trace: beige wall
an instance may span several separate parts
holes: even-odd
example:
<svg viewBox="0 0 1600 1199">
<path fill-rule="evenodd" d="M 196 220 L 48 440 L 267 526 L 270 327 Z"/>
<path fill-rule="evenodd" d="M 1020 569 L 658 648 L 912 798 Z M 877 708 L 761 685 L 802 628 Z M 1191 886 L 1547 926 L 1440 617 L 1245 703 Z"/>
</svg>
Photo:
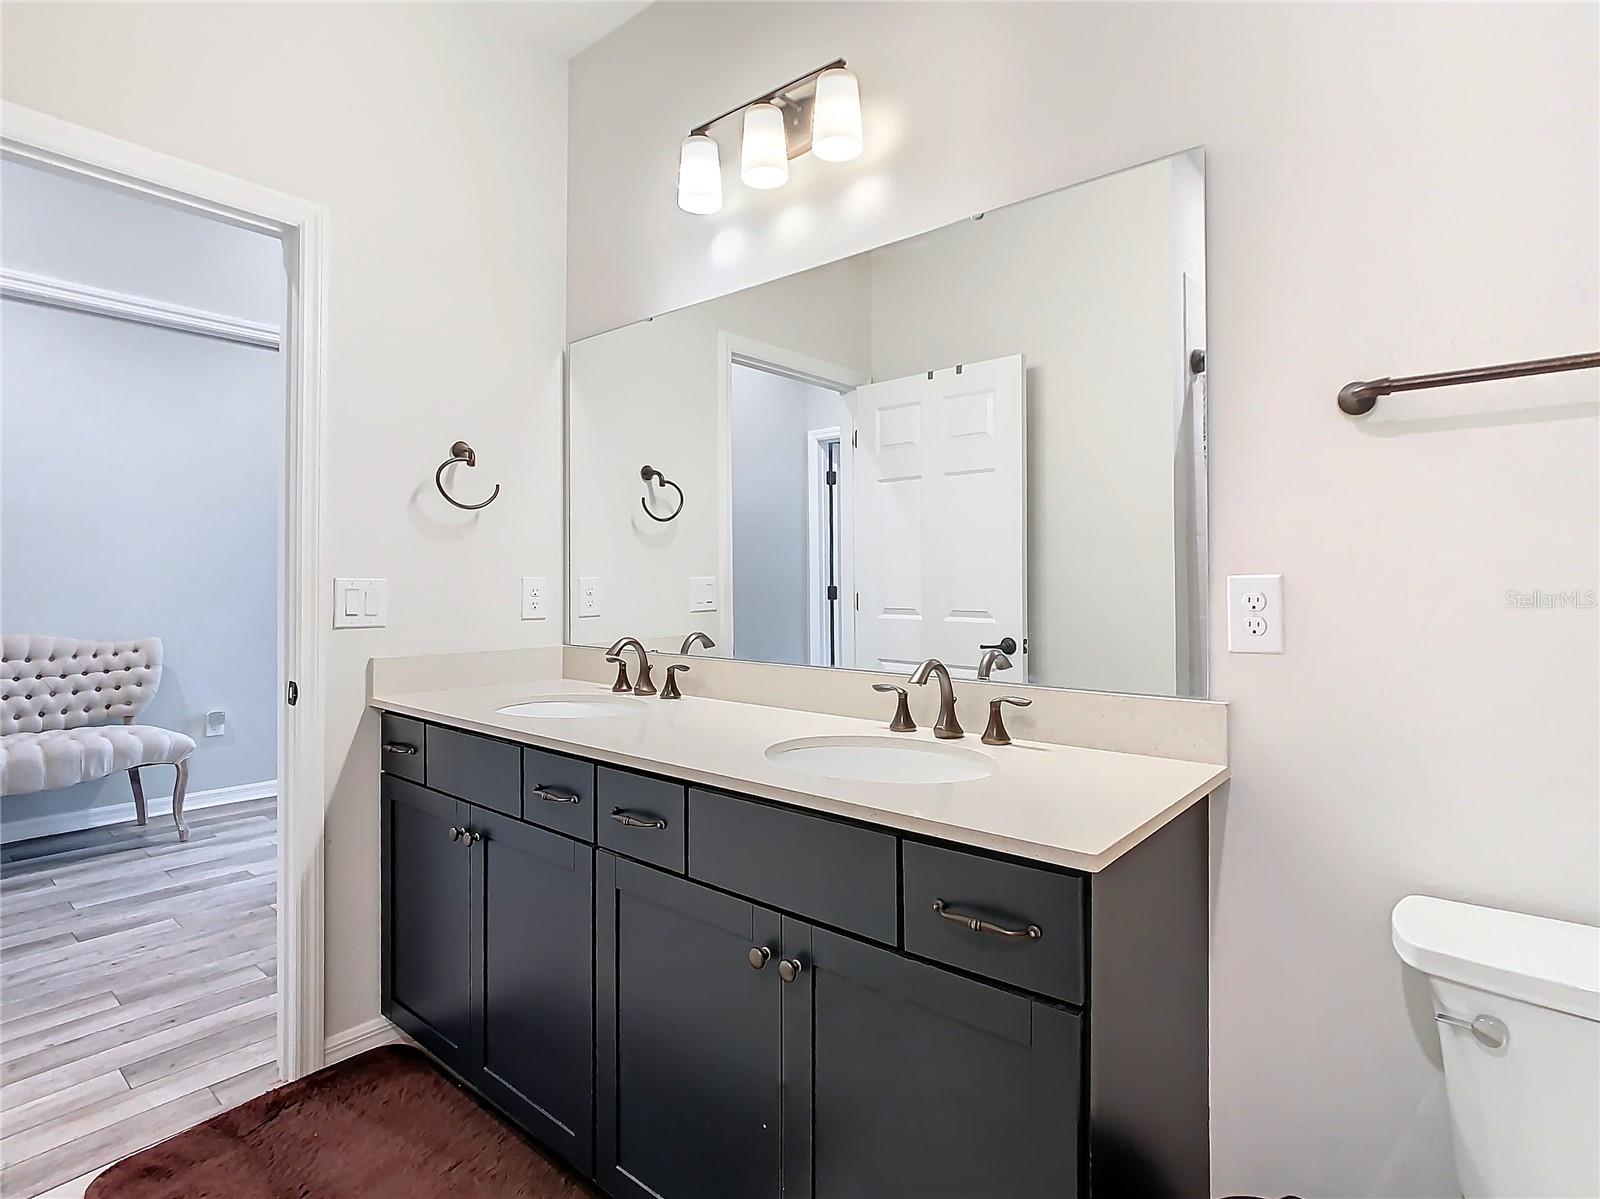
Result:
<svg viewBox="0 0 1600 1199">
<path fill-rule="evenodd" d="M 564 252 L 565 63 L 544 56 L 488 9 L 471 5 L 4 4 L 4 99 L 328 206 L 330 214 L 324 582 L 335 574 L 389 578 L 389 627 L 329 633 L 325 678 L 328 797 L 326 1028 L 331 1035 L 376 1015 L 378 996 L 378 832 L 376 719 L 364 711 L 364 671 L 369 655 L 519 647 L 560 641 L 560 611 L 541 623 L 520 623 L 516 596 L 520 573 L 561 576 L 560 406 Z M 461 486 L 471 496 L 495 480 L 505 485 L 498 503 L 474 517 L 449 509 L 432 490 L 432 472 L 457 437 L 479 448 L 479 468 Z"/>
<path fill-rule="evenodd" d="M 1435 1037 L 1420 992 L 1388 947 L 1387 912 L 1403 893 L 1423 891 L 1597 921 L 1597 613 L 1507 609 L 1505 590 L 1597 587 L 1596 376 L 1581 374 L 1387 400 L 1364 424 L 1340 416 L 1332 398 L 1346 380 L 1592 349 L 1600 323 L 1597 11 L 1593 6 L 657 4 L 572 64 L 568 328 L 575 337 L 765 280 L 1070 182 L 1202 143 L 1207 149 L 1213 608 L 1229 572 L 1284 571 L 1288 607 L 1284 656 L 1229 657 L 1220 621 L 1210 629 L 1214 695 L 1232 702 L 1232 794 L 1213 806 L 1213 1191 L 1322 1196 L 1453 1195 Z M 728 179 L 726 211 L 712 219 L 685 216 L 671 202 L 677 145 L 687 127 L 839 54 L 861 72 L 869 152 L 848 167 L 799 160 L 788 188 L 760 195 Z"/>
</svg>

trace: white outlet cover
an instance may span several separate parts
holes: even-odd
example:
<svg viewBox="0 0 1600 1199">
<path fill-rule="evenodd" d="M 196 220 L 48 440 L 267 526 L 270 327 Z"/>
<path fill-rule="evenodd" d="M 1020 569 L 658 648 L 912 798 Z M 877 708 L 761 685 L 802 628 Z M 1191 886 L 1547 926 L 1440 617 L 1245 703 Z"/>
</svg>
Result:
<svg viewBox="0 0 1600 1199">
<path fill-rule="evenodd" d="M 1284 614 L 1282 574 L 1265 575 L 1231 575 L 1227 577 L 1228 650 L 1233 653 L 1259 653 L 1280 654 L 1284 652 Z"/>
<path fill-rule="evenodd" d="M 521 620 L 541 620 L 547 617 L 547 605 L 548 583 L 547 578 L 542 576 L 521 576 L 520 599 Z"/>
<path fill-rule="evenodd" d="M 595 576 L 586 576 L 578 579 L 577 614 L 579 618 L 594 617 L 601 615 L 600 592 L 600 579 Z"/>
</svg>

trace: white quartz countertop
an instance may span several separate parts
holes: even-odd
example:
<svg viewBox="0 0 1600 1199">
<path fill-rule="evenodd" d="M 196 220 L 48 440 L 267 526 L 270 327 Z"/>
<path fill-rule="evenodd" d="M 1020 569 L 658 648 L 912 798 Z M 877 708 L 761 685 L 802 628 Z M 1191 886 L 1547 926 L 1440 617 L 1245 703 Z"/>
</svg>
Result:
<svg viewBox="0 0 1600 1199">
<path fill-rule="evenodd" d="M 794 738 L 883 735 L 932 742 L 931 729 L 889 735 L 885 722 L 690 696 L 671 702 L 648 698 L 622 716 L 602 718 L 533 718 L 502 715 L 497 709 L 539 696 L 610 696 L 607 687 L 566 679 L 430 691 L 374 693 L 370 703 L 376 708 L 619 766 L 660 773 L 695 783 L 1079 870 L 1098 871 L 1203 798 L 1229 778 L 1226 766 L 1020 740 L 1004 747 L 983 746 L 976 731 L 953 744 L 991 759 L 994 769 L 987 778 L 950 783 L 871 783 L 805 774 L 767 758 L 768 747 Z M 984 713 L 963 712 L 964 723 L 982 726 Z"/>
</svg>

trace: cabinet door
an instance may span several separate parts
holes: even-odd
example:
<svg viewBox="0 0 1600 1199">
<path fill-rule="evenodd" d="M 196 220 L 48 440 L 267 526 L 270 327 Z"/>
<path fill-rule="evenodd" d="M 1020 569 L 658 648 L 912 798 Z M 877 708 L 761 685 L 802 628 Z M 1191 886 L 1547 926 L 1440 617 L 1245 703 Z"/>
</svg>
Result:
<svg viewBox="0 0 1600 1199">
<path fill-rule="evenodd" d="M 1078 1193 L 1078 1141 L 1080 1098 L 1080 1018 L 1073 1012 L 812 927 L 805 979 L 809 976 L 812 1126 L 810 1188 L 792 1187 L 791 1193 L 823 1199 L 1070 1199 Z M 788 1006 L 786 1040 L 800 1051 L 806 1042 L 803 1004 Z M 785 921 L 785 938 L 795 944 L 791 921 Z"/>
<path fill-rule="evenodd" d="M 783 985 L 778 974 L 780 918 L 765 909 L 602 851 L 596 855 L 598 917 L 596 942 L 598 1135 L 596 1176 L 602 1187 L 620 1199 L 776 1199 L 782 1191 L 781 1082 Z M 770 959 L 753 969 L 750 951 L 768 948 Z"/>
<path fill-rule="evenodd" d="M 451 833 L 467 824 L 467 805 L 395 776 L 386 774 L 382 779 L 383 975 L 383 1013 L 453 1070 L 465 1074 L 469 1067 L 469 1037 L 472 1023 L 470 851 L 463 841 Z"/>
<path fill-rule="evenodd" d="M 481 1092 L 532 1134 L 585 1172 L 592 1165 L 593 1061 L 593 850 L 588 846 L 482 809 L 473 809 L 468 818 L 473 833 L 474 1011 L 479 1016 L 472 1038 L 472 1079 Z"/>
</svg>

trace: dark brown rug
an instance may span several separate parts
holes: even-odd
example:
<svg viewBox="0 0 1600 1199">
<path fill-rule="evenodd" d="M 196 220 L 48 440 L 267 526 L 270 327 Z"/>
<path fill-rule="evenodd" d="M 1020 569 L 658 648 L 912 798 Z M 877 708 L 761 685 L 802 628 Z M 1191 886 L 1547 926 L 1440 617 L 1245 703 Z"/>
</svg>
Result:
<svg viewBox="0 0 1600 1199">
<path fill-rule="evenodd" d="M 373 1050 L 267 1093 L 115 1165 L 88 1187 L 86 1199 L 544 1199 L 598 1199 L 598 1192 L 543 1153 L 411 1047 L 391 1046 Z"/>
</svg>

